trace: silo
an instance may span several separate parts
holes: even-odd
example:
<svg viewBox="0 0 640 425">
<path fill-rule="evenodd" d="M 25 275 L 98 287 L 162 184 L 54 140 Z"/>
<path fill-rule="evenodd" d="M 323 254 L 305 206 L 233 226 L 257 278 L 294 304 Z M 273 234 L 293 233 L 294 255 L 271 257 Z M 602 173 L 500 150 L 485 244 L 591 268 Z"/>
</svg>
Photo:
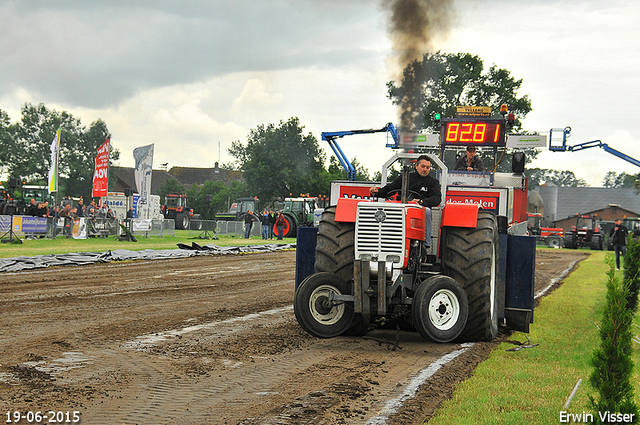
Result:
<svg viewBox="0 0 640 425">
<path fill-rule="evenodd" d="M 553 222 L 557 220 L 557 216 L 558 188 L 555 184 L 551 183 L 546 183 L 538 188 L 538 191 L 543 199 L 544 205 L 543 221 L 542 226 L 551 226 Z"/>
</svg>

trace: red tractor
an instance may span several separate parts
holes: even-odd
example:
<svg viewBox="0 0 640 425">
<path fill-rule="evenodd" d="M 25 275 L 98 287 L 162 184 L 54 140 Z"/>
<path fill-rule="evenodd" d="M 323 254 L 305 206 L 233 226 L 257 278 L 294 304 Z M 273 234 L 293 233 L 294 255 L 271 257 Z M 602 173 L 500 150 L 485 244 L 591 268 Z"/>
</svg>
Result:
<svg viewBox="0 0 640 425">
<path fill-rule="evenodd" d="M 165 219 L 173 219 L 175 222 L 175 229 L 180 230 L 188 230 L 192 228 L 195 230 L 201 230 L 203 225 L 201 215 L 199 214 L 194 214 L 193 209 L 189 208 L 187 195 L 175 194 L 167 194 L 165 197 L 165 202 L 161 207 L 161 211 Z"/>
<path fill-rule="evenodd" d="M 438 158 L 432 156 L 432 165 L 436 165 L 443 193 L 442 205 L 432 208 L 432 228 L 430 234 L 425 233 L 425 209 L 416 203 L 390 200 L 358 199 L 346 194 L 335 202 L 323 212 L 317 233 L 299 231 L 294 310 L 297 321 L 304 330 L 317 337 L 328 338 L 344 334 L 363 335 L 372 327 L 393 321 L 408 324 L 426 338 L 438 342 L 448 342 L 456 339 L 472 341 L 491 340 L 497 335 L 499 324 L 505 321 L 510 328 L 527 332 L 532 319 L 535 252 L 535 238 L 526 235 L 526 221 L 521 225 L 509 226 L 511 220 L 497 208 L 494 212 L 486 208 L 495 195 L 495 188 L 473 188 L 476 195 L 468 196 L 468 203 L 447 193 L 454 188 L 447 187 L 448 169 Z M 395 153 L 394 158 L 406 161 L 419 155 Z M 431 248 L 425 253 L 423 246 L 424 238 L 431 238 Z M 505 193 L 514 193 L 513 187 L 505 189 Z M 517 199 L 526 201 L 526 192 Z"/>
<path fill-rule="evenodd" d="M 582 214 L 577 214 L 575 217 L 575 223 L 570 230 L 565 232 L 564 239 L 564 246 L 567 248 L 574 249 L 582 247 L 588 247 L 594 250 L 604 250 L 604 236 L 600 228 L 596 215 Z"/>
</svg>

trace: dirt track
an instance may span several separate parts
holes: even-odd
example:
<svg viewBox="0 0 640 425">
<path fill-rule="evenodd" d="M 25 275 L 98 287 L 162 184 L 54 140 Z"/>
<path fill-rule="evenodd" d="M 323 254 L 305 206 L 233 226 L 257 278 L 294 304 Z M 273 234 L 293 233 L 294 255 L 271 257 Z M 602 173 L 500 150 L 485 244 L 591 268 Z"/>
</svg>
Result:
<svg viewBox="0 0 640 425">
<path fill-rule="evenodd" d="M 292 309 L 295 251 L 276 253 L 150 261 L 54 269 L 0 275 L 0 412 L 7 421 L 6 411 L 64 411 L 80 411 L 82 424 L 261 424 L 420 423 L 488 353 L 493 343 L 479 343 L 470 348 L 454 344 L 431 344 L 415 333 L 375 330 L 363 338 L 341 337 L 323 341 L 305 334 L 296 323 Z M 536 291 L 576 261 L 587 255 L 571 250 L 537 251 Z M 458 356 L 425 381 L 415 398 L 395 404 L 417 386 L 415 377 L 441 356 L 451 352 Z M 399 348 L 391 349 L 399 336 Z"/>
</svg>

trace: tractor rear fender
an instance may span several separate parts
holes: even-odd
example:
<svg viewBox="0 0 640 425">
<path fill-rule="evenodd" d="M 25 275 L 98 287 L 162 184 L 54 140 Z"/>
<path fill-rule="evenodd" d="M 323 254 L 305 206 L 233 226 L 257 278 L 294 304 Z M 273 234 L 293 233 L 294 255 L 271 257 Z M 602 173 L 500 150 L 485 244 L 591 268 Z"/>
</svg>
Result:
<svg viewBox="0 0 640 425">
<path fill-rule="evenodd" d="M 469 203 L 448 203 L 443 207 L 441 225 L 442 226 L 474 228 L 477 226 L 477 220 L 479 208 L 479 204 Z"/>
<path fill-rule="evenodd" d="M 357 205 L 361 202 L 368 202 L 362 199 L 340 198 L 337 202 L 335 218 L 335 222 L 350 222 L 355 223 L 357 215 Z"/>
</svg>

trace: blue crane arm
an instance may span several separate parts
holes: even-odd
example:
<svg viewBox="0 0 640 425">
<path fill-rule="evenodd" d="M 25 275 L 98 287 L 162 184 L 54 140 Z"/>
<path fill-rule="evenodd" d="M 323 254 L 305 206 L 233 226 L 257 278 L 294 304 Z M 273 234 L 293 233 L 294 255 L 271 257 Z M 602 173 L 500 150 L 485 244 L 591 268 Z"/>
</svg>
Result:
<svg viewBox="0 0 640 425">
<path fill-rule="evenodd" d="M 364 134 L 368 134 L 380 132 L 389 132 L 394 140 L 393 144 L 387 143 L 386 147 L 399 148 L 399 136 L 396 128 L 392 123 L 388 123 L 385 127 L 378 129 L 355 130 L 332 132 L 321 132 L 321 139 L 327 141 L 341 164 L 348 174 L 348 178 L 351 182 L 356 180 L 356 171 L 351 163 L 338 144 L 336 139 L 338 139 L 349 135 Z"/>
<path fill-rule="evenodd" d="M 554 146 L 552 144 L 553 132 L 555 129 L 551 129 L 549 141 L 550 139 L 549 149 L 552 151 L 568 151 L 573 152 L 594 147 L 601 147 L 604 151 L 616 156 L 636 166 L 640 167 L 640 161 L 637 160 L 609 146 L 608 144 L 604 143 L 600 140 L 596 140 L 578 144 L 573 146 L 567 145 L 566 140 L 570 135 L 571 131 L 571 127 L 566 127 L 560 131 L 563 131 L 562 144 Z"/>
<path fill-rule="evenodd" d="M 601 147 L 605 151 L 622 159 L 636 166 L 640 167 L 640 161 L 637 160 L 611 147 L 607 144 L 599 140 L 594 140 L 596 141 L 587 142 L 573 146 L 569 146 L 569 151 L 577 151 L 593 147 Z"/>
</svg>

